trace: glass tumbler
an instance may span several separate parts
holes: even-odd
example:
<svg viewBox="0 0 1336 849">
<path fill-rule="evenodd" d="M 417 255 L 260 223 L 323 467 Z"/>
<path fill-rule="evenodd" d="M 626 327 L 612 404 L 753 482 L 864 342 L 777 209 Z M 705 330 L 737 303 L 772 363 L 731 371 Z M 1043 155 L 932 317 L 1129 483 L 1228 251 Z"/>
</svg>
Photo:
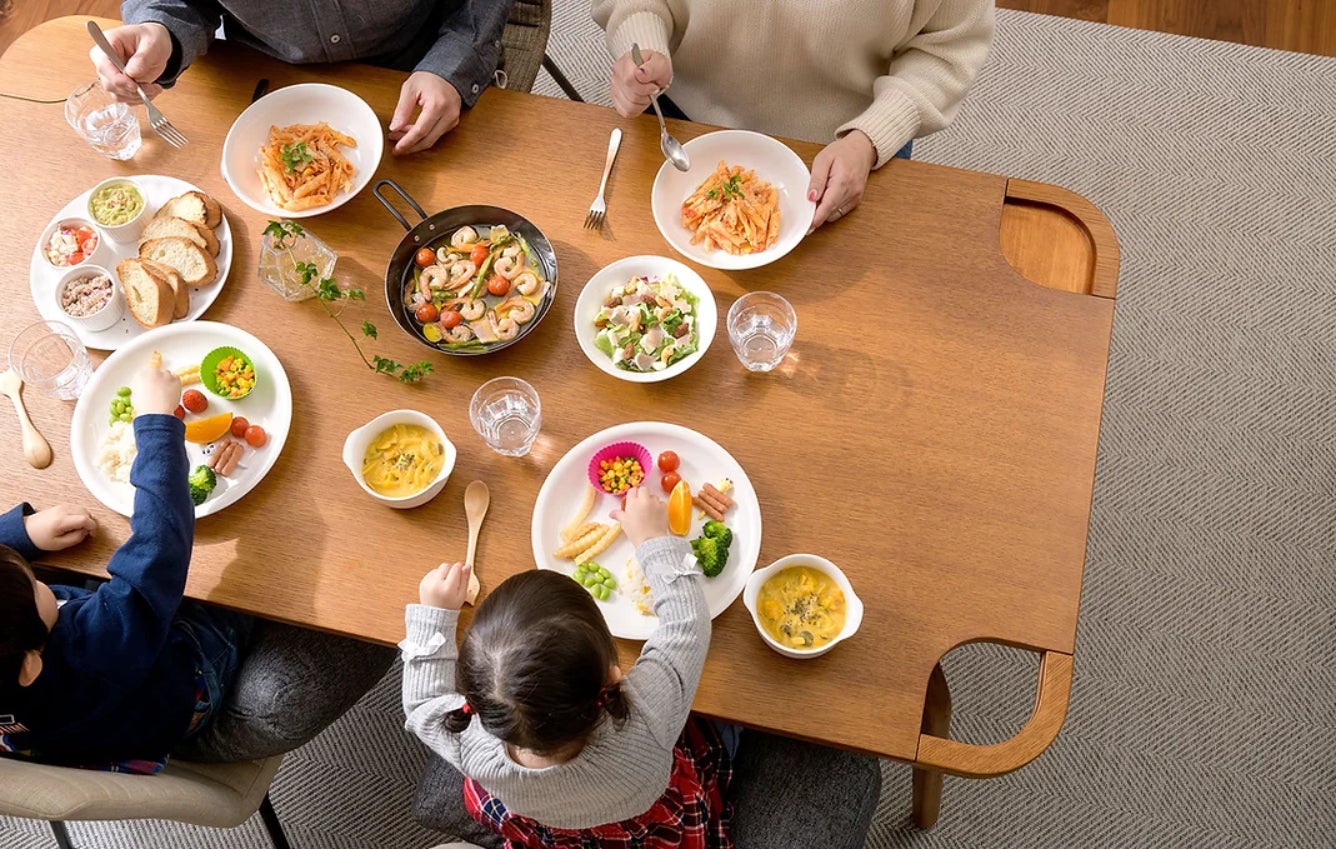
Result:
<svg viewBox="0 0 1336 849">
<path fill-rule="evenodd" d="M 538 393 L 530 384 L 516 377 L 501 377 L 487 381 L 473 395 L 469 410 L 471 423 L 490 448 L 505 456 L 524 456 L 529 452 L 540 430 L 541 424 L 541 407 Z"/>
<path fill-rule="evenodd" d="M 73 400 L 78 397 L 91 376 L 92 366 L 87 350 L 70 326 L 56 321 L 39 321 L 22 330 L 13 340 L 9 349 L 9 362 L 14 370 L 25 383 L 59 400 Z"/>
<path fill-rule="evenodd" d="M 93 82 L 76 88 L 65 100 L 65 117 L 70 126 L 96 150 L 115 160 L 131 159 L 140 149 L 142 142 L 141 132 L 137 116 L 128 104 L 119 102 L 104 90 L 99 83 Z"/>
<path fill-rule="evenodd" d="M 746 294 L 736 300 L 729 310 L 726 323 L 730 342 L 739 360 L 748 370 L 766 372 L 772 370 L 783 360 L 790 348 L 797 330 L 797 315 L 791 304 L 784 297 L 772 292 L 759 291 Z"/>
</svg>

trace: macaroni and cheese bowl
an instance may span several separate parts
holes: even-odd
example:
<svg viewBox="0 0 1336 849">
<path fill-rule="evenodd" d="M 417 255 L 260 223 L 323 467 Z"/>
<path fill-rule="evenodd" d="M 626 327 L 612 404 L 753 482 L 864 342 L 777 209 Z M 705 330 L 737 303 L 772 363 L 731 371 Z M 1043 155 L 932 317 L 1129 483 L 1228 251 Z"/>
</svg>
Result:
<svg viewBox="0 0 1336 849">
<path fill-rule="evenodd" d="M 455 465 L 458 452 L 440 426 L 432 418 L 418 411 L 402 409 L 382 414 L 349 434 L 343 448 L 343 460 L 363 490 L 375 500 L 395 509 L 408 509 L 425 504 L 442 491 Z"/>
<path fill-rule="evenodd" d="M 822 655 L 858 631 L 863 617 L 863 605 L 843 572 L 829 560 L 812 554 L 794 554 L 782 558 L 751 574 L 744 589 L 743 600 L 762 638 L 771 649 L 788 657 L 806 659 Z"/>
</svg>

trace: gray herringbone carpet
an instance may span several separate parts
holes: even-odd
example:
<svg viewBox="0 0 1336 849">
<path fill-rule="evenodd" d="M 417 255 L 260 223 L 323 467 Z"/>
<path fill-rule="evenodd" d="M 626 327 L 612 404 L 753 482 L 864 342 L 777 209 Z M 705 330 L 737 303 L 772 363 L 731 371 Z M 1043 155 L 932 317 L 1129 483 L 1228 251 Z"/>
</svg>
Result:
<svg viewBox="0 0 1336 849">
<path fill-rule="evenodd" d="M 948 779 L 942 823 L 930 834 L 908 829 L 909 770 L 887 763 L 883 802 L 870 847 L 1331 847 L 1336 841 L 1336 359 L 1336 61 L 1011 12 L 999 12 L 998 37 L 987 68 L 953 128 L 915 147 L 919 158 L 1065 185 L 1091 198 L 1112 218 L 1123 256 L 1071 710 L 1064 730 L 1047 754 L 1020 772 L 987 783 Z M 300 849 L 420 849 L 436 842 L 407 819 L 408 804 L 422 756 L 400 731 L 395 672 L 351 714 L 285 763 L 273 790 L 276 806 Z M 973 646 L 951 655 L 946 666 L 957 701 L 956 735 L 978 743 L 1007 737 L 1025 721 L 1037 664 L 1020 653 Z M 255 821 L 231 833 L 162 824 L 72 826 L 80 847 L 261 847 L 265 837 Z M 559 0 L 551 53 L 588 99 L 606 99 L 606 56 L 583 1 Z M 0 847 L 52 847 L 40 824 L 0 820 Z"/>
</svg>

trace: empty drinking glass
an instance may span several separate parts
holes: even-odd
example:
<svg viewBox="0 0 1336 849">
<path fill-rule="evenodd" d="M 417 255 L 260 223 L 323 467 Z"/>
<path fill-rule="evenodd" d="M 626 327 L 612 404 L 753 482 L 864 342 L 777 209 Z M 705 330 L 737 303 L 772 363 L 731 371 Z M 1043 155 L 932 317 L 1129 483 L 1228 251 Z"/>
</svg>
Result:
<svg viewBox="0 0 1336 849">
<path fill-rule="evenodd" d="M 140 150 L 142 139 L 138 118 L 129 105 L 116 101 L 97 81 L 75 89 L 65 101 L 65 114 L 67 121 L 93 148 L 115 160 L 128 160 Z"/>
<path fill-rule="evenodd" d="M 776 293 L 761 291 L 746 294 L 733 303 L 727 317 L 727 328 L 730 342 L 739 360 L 750 371 L 771 371 L 783 360 L 791 345 L 797 330 L 797 314 L 788 301 Z"/>
<path fill-rule="evenodd" d="M 541 424 L 541 408 L 538 393 L 530 384 L 518 378 L 501 377 L 487 381 L 473 394 L 469 411 L 470 419 L 477 432 L 492 449 L 505 456 L 524 456 L 529 452 L 539 432 Z"/>
<path fill-rule="evenodd" d="M 25 383 L 59 400 L 72 400 L 78 397 L 93 372 L 88 352 L 71 327 L 57 321 L 39 321 L 22 330 L 12 341 L 9 351 L 9 361 L 13 369 Z"/>
</svg>

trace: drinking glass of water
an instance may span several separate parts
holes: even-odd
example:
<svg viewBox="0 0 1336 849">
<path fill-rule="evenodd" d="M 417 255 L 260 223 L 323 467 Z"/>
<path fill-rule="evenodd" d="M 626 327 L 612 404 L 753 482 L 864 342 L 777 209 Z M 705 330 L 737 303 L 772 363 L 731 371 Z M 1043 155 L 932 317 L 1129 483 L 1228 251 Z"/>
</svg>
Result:
<svg viewBox="0 0 1336 849">
<path fill-rule="evenodd" d="M 39 321 L 22 330 L 13 340 L 9 349 L 9 361 L 13 369 L 24 382 L 58 400 L 73 400 L 78 397 L 91 376 L 92 368 L 88 352 L 71 327 L 58 321 Z"/>
<path fill-rule="evenodd" d="M 137 117 L 128 104 L 118 102 L 97 83 L 93 82 L 75 89 L 65 100 L 65 114 L 67 121 L 94 149 L 115 160 L 131 159 L 140 149 L 142 142 L 141 132 Z"/>
<path fill-rule="evenodd" d="M 739 360 L 748 370 L 766 372 L 772 370 L 783 360 L 791 345 L 797 330 L 797 316 L 792 306 L 784 297 L 772 292 L 759 291 L 745 294 L 733 303 L 727 317 L 727 329 L 730 342 Z"/>
<path fill-rule="evenodd" d="M 501 377 L 487 381 L 473 394 L 469 411 L 470 419 L 477 432 L 492 449 L 505 456 L 524 456 L 529 452 L 540 430 L 541 420 L 541 408 L 538 393 L 530 384 L 516 377 Z"/>
</svg>

